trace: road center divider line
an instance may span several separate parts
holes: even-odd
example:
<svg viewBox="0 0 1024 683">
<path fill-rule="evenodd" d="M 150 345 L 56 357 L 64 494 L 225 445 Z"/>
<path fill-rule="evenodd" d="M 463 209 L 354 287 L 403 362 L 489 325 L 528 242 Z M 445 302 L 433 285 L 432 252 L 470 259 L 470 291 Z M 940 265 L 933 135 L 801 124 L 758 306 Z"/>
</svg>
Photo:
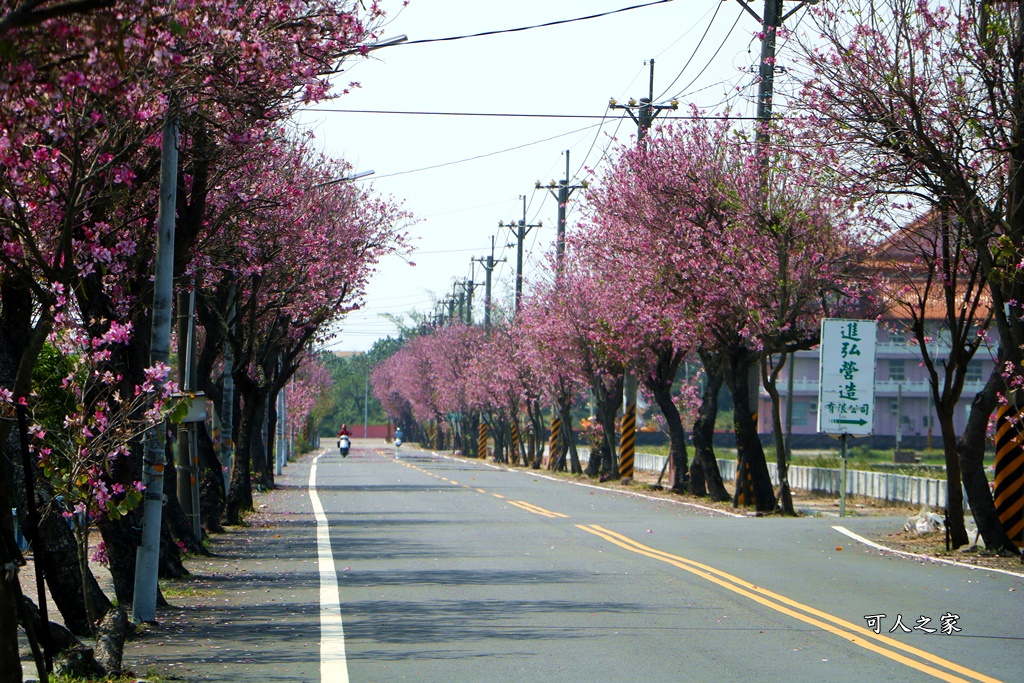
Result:
<svg viewBox="0 0 1024 683">
<path fill-rule="evenodd" d="M 320 653 L 320 680 L 325 683 L 348 683 L 349 679 L 336 568 L 331 544 L 328 520 L 316 489 L 316 475 L 320 456 L 316 456 L 311 467 L 308 489 L 317 525 L 317 543 L 320 584 L 320 614 L 321 630 Z"/>
<path fill-rule="evenodd" d="M 547 511 L 530 505 L 521 501 L 511 501 L 507 501 L 512 505 L 529 512 L 551 518 L 557 518 L 556 514 Z"/>
<path fill-rule="evenodd" d="M 772 592 L 732 575 L 704 564 L 649 547 L 625 536 L 596 525 L 574 525 L 578 528 L 625 549 L 675 566 L 779 612 L 838 636 L 852 643 L 944 681 L 963 682 L 967 680 L 920 662 L 871 642 L 876 640 L 890 647 L 920 658 L 984 683 L 1000 683 L 998 679 L 990 677 L 914 647 L 909 646 L 865 628 Z"/>
<path fill-rule="evenodd" d="M 548 516 L 560 518 L 568 518 L 568 515 L 561 513 L 548 510 L 528 502 L 519 500 L 521 501 L 513 501 L 514 504 L 521 506 L 525 506 L 526 508 Z"/>
</svg>

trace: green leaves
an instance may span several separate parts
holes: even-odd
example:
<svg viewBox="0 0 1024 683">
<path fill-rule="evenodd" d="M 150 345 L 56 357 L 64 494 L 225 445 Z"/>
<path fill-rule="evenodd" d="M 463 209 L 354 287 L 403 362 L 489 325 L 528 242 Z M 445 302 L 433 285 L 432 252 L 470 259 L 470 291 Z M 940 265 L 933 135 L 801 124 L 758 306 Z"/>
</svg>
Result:
<svg viewBox="0 0 1024 683">
<path fill-rule="evenodd" d="M 188 415 L 195 398 L 193 394 L 178 396 L 176 401 L 170 405 L 169 410 L 165 405 L 165 417 L 173 424 L 181 424 Z"/>
</svg>

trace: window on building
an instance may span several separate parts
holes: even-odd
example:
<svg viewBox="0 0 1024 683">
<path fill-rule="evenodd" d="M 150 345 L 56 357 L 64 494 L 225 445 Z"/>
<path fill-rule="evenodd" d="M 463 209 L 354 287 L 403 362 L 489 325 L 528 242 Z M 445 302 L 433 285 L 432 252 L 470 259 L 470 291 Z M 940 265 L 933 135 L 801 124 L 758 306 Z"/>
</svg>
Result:
<svg viewBox="0 0 1024 683">
<path fill-rule="evenodd" d="M 979 382 L 983 381 L 982 368 L 982 361 L 977 360 L 970 361 L 966 370 L 965 381 L 968 382 Z"/>
<path fill-rule="evenodd" d="M 807 404 L 795 400 L 793 407 L 792 420 L 792 424 L 794 427 L 799 426 L 806 426 L 808 423 L 808 417 Z"/>
<path fill-rule="evenodd" d="M 890 381 L 894 381 L 901 382 L 906 380 L 905 372 L 905 361 L 901 359 L 899 360 L 889 360 L 889 377 Z"/>
<path fill-rule="evenodd" d="M 899 409 L 899 401 L 895 400 L 890 401 L 890 406 L 891 414 L 896 415 Z"/>
</svg>

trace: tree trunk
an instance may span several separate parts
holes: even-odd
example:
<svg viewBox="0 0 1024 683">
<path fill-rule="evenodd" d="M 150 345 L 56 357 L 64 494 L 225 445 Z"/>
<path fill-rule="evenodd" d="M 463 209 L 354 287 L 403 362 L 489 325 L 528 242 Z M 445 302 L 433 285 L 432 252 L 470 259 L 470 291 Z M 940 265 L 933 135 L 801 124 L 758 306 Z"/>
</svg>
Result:
<svg viewBox="0 0 1024 683">
<path fill-rule="evenodd" d="M 622 404 L 624 385 L 624 374 L 619 374 L 614 380 L 611 387 L 607 387 L 603 381 L 594 382 L 595 406 L 598 419 L 604 430 L 605 442 L 602 454 L 599 476 L 602 481 L 615 479 L 619 477 L 617 457 L 617 445 L 616 416 Z"/>
<path fill-rule="evenodd" d="M 20 586 L 17 571 L 0 571 L 0 662 L 6 662 L 14 665 L 0 666 L 0 683 L 21 683 L 23 679 L 18 640 L 19 608 L 21 597 Z M 14 542 L 10 500 L 0 498 L 0 566 L 13 568 L 25 564 Z M 0 458 L 0 481 L 0 490 L 9 489 L 9 480 L 5 474 L 8 470 L 6 458 Z"/>
<path fill-rule="evenodd" d="M 502 463 L 506 461 L 505 451 L 504 428 L 504 421 L 500 413 L 495 413 L 492 422 L 493 422 L 491 431 L 494 441 L 494 462 L 498 463 Z"/>
<path fill-rule="evenodd" d="M 947 505 L 946 514 L 948 521 L 951 544 L 954 549 L 967 545 L 969 540 L 965 527 L 964 514 L 964 503 L 960 472 L 960 466 L 952 411 L 943 409 L 936 405 L 946 459 L 947 489 Z"/>
<path fill-rule="evenodd" d="M 52 647 L 55 655 L 53 665 L 54 675 L 66 675 L 91 680 L 103 676 L 107 673 L 94 658 L 93 650 L 87 647 L 62 625 L 51 621 L 46 622 L 46 629 L 39 609 L 30 598 L 20 594 L 18 616 L 15 625 L 20 623 L 27 632 L 32 634 L 33 639 L 45 636 Z M 0 681 L 5 681 L 4 674 L 11 669 L 17 669 L 19 678 L 13 679 L 20 681 L 21 667 L 2 667 L 0 671 Z"/>
<path fill-rule="evenodd" d="M 464 453 L 469 456 L 474 457 L 478 457 L 478 442 L 479 426 L 483 418 L 483 414 L 474 414 L 470 422 L 470 426 L 465 435 L 464 440 Z"/>
<path fill-rule="evenodd" d="M 229 525 L 236 525 L 241 522 L 243 514 L 253 509 L 252 468 L 253 438 L 259 443 L 258 402 L 255 389 L 248 380 L 239 381 L 236 376 L 236 390 L 243 395 L 242 408 L 239 418 L 239 434 L 233 459 L 229 491 L 225 511 L 225 522 Z"/>
<path fill-rule="evenodd" d="M 998 392 L 1006 386 L 1002 376 L 1003 356 L 1000 352 L 999 359 L 984 388 L 974 398 L 966 425 L 957 446 L 963 481 L 974 520 L 987 548 L 996 551 L 1013 549 L 1014 545 L 1007 536 L 997 513 L 985 471 L 984 458 L 987 440 L 986 435 L 989 418 L 998 405 Z"/>
<path fill-rule="evenodd" d="M 757 512 L 773 512 L 776 500 L 763 449 L 757 432 L 756 407 L 751 404 L 751 393 L 750 372 L 760 361 L 758 353 L 742 347 L 728 353 L 724 358 L 726 362 L 725 375 L 733 397 L 735 409 L 734 416 L 737 450 L 737 480 L 733 504 L 738 506 L 754 505 Z"/>
<path fill-rule="evenodd" d="M 542 412 L 539 403 L 535 400 L 531 400 L 528 405 L 528 413 L 531 426 L 531 432 L 529 436 L 530 456 L 531 461 L 530 465 L 532 469 L 536 470 L 540 469 L 543 455 L 543 449 L 540 445 L 540 439 L 544 429 Z"/>
<path fill-rule="evenodd" d="M 566 396 L 561 396 L 558 402 L 558 409 L 562 422 L 562 432 L 566 448 L 565 450 L 568 454 L 569 468 L 572 474 L 582 474 L 582 467 L 580 461 L 573 427 L 572 408 L 571 402 Z"/>
<path fill-rule="evenodd" d="M 701 404 L 693 429 L 693 434 L 695 453 L 690 475 L 690 493 L 701 496 L 709 495 L 714 502 L 730 501 L 730 496 L 724 485 L 714 452 L 714 432 L 718 408 L 718 396 L 724 381 L 721 354 L 700 350 L 699 354 L 705 371 L 705 380 Z"/>
<path fill-rule="evenodd" d="M 781 399 L 777 386 L 777 380 L 781 370 L 785 367 L 787 356 L 782 354 L 780 363 L 769 371 L 767 356 L 762 356 L 761 365 L 761 372 L 764 385 L 771 399 L 773 432 L 776 452 L 776 459 L 780 484 L 778 496 L 778 510 L 783 514 L 795 516 L 795 512 L 788 480 L 787 447 L 781 413 Z M 793 365 L 791 360 L 789 372 L 793 372 Z M 787 399 L 792 400 L 791 396 Z"/>
<path fill-rule="evenodd" d="M 654 397 L 654 401 L 665 418 L 665 425 L 669 432 L 669 458 L 672 462 L 672 490 L 678 494 L 685 493 L 690 481 L 688 475 L 689 469 L 688 456 L 686 452 L 686 431 L 675 402 L 672 398 L 672 385 L 675 380 L 675 373 L 669 374 L 661 374 L 657 377 L 646 376 L 644 383 Z M 676 364 L 677 370 L 680 365 Z"/>
<path fill-rule="evenodd" d="M 225 502 L 225 492 L 222 466 L 205 423 L 198 423 L 197 428 L 197 440 L 199 452 L 200 474 L 200 512 L 203 526 L 208 532 L 219 533 L 224 531 L 220 521 L 224 511 Z"/>
<path fill-rule="evenodd" d="M 78 636 L 90 636 L 92 632 L 87 614 L 82 586 L 90 586 L 90 598 L 99 615 L 103 613 L 110 607 L 110 602 L 90 571 L 83 583 L 78 555 L 78 546 L 72 531 L 59 511 L 50 506 L 40 511 L 39 533 L 44 543 L 34 548 L 34 559 L 42 566 L 47 585 L 55 604 L 69 629 Z M 8 440 L 7 454 L 17 494 L 17 508 L 27 511 L 26 488 L 21 457 L 13 457 L 20 445 L 17 433 L 13 431 Z M 47 482 L 37 479 L 35 487 L 43 487 L 44 498 L 53 497 Z"/>
<path fill-rule="evenodd" d="M 83 586 L 88 586 L 89 598 L 97 615 L 103 614 L 112 607 L 112 603 L 89 570 L 84 582 L 77 557 L 78 551 L 74 537 L 62 515 L 55 510 L 51 510 L 41 519 L 40 534 L 46 539 L 43 552 L 34 551 L 34 560 L 44 563 L 44 572 L 49 591 L 68 628 L 78 636 L 92 636 L 92 629 L 88 619 Z"/>
<path fill-rule="evenodd" d="M 261 387 L 256 395 L 256 406 L 257 414 L 251 426 L 253 433 L 251 437 L 251 450 L 250 461 L 255 484 L 258 490 L 265 490 L 273 487 L 273 470 L 270 460 L 271 455 L 268 448 L 272 432 L 269 425 L 269 420 L 271 408 L 269 397 L 265 389 Z"/>
<path fill-rule="evenodd" d="M 165 492 L 166 500 L 164 504 L 162 517 L 166 523 L 166 528 L 173 539 L 184 543 L 188 551 L 194 553 L 201 552 L 202 548 L 201 540 L 196 538 L 192 528 L 192 524 L 181 505 L 177 492 L 177 472 L 176 461 L 173 453 L 168 456 L 165 471 Z M 175 440 L 168 439 L 168 444 L 174 444 Z M 180 446 L 180 440 L 176 441 Z"/>
<path fill-rule="evenodd" d="M 108 676 L 121 674 L 124 643 L 128 635 L 130 626 L 127 613 L 120 607 L 114 607 L 106 612 L 98 627 L 95 652 L 96 660 L 105 670 Z"/>
</svg>

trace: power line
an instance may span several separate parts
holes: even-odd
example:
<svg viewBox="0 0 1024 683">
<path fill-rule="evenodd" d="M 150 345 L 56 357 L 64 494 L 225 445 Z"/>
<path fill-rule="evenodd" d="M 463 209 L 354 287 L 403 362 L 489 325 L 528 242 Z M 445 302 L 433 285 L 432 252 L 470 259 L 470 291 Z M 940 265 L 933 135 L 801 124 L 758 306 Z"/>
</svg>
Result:
<svg viewBox="0 0 1024 683">
<path fill-rule="evenodd" d="M 525 118 L 539 118 L 556 119 L 560 118 L 579 119 L 598 119 L 603 117 L 596 115 L 554 114 L 526 113 L 484 112 L 425 111 L 387 110 L 328 109 L 322 108 L 309 108 L 302 111 L 325 113 L 349 113 L 383 115 L 384 114 L 401 115 L 438 116 L 473 117 Z"/>
<path fill-rule="evenodd" d="M 674 79 L 664 90 L 659 96 L 659 99 L 663 98 L 666 93 L 669 92 L 685 71 L 696 56 L 700 48 L 707 36 L 711 27 L 714 23 L 718 13 L 723 3 L 717 3 L 713 15 L 704 32 L 697 44 L 694 48 L 693 52 Z"/>
<path fill-rule="evenodd" d="M 594 115 L 525 113 L 489 112 L 419 111 L 415 110 L 371 110 L 310 108 L 302 111 L 325 113 L 344 113 L 386 115 L 435 116 L 472 117 L 513 118 L 579 119 L 605 119 L 607 115 Z M 733 120 L 738 117 L 731 117 L 714 115 L 698 116 L 695 118 L 711 120 L 728 119 Z M 669 116 L 664 118 L 677 118 L 694 119 L 690 116 L 673 117 Z M 586 130 L 586 128 L 582 128 L 564 135 Z M 705 66 L 698 78 L 708 68 Z M 748 117 L 753 120 L 757 117 Z"/>
<path fill-rule="evenodd" d="M 412 252 L 412 256 L 430 254 L 443 254 L 467 252 L 473 252 L 480 251 L 480 248 L 466 248 L 464 249 L 438 250 L 434 251 L 425 251 L 415 250 Z"/>
<path fill-rule="evenodd" d="M 603 17 L 669 2 L 673 0 L 656 0 L 647 3 L 631 6 L 596 14 L 579 17 L 508 29 L 502 29 L 442 38 L 422 39 L 402 42 L 390 47 L 397 47 L 401 45 L 412 45 L 441 42 L 448 42 L 472 38 L 519 32 L 588 20 Z"/>
<path fill-rule="evenodd" d="M 510 148 L 463 159 L 410 170 L 375 176 L 379 179 L 430 170 L 484 158 L 513 151 L 560 138 L 577 133 L 602 124 L 596 124 L 588 126 L 540 140 L 523 144 Z"/>
<path fill-rule="evenodd" d="M 683 88 L 680 94 L 676 95 L 673 99 L 677 99 L 689 88 L 704 74 L 721 51 L 736 28 L 740 19 L 743 15 L 743 10 L 741 9 L 734 23 L 720 45 L 701 71 Z"/>
</svg>

